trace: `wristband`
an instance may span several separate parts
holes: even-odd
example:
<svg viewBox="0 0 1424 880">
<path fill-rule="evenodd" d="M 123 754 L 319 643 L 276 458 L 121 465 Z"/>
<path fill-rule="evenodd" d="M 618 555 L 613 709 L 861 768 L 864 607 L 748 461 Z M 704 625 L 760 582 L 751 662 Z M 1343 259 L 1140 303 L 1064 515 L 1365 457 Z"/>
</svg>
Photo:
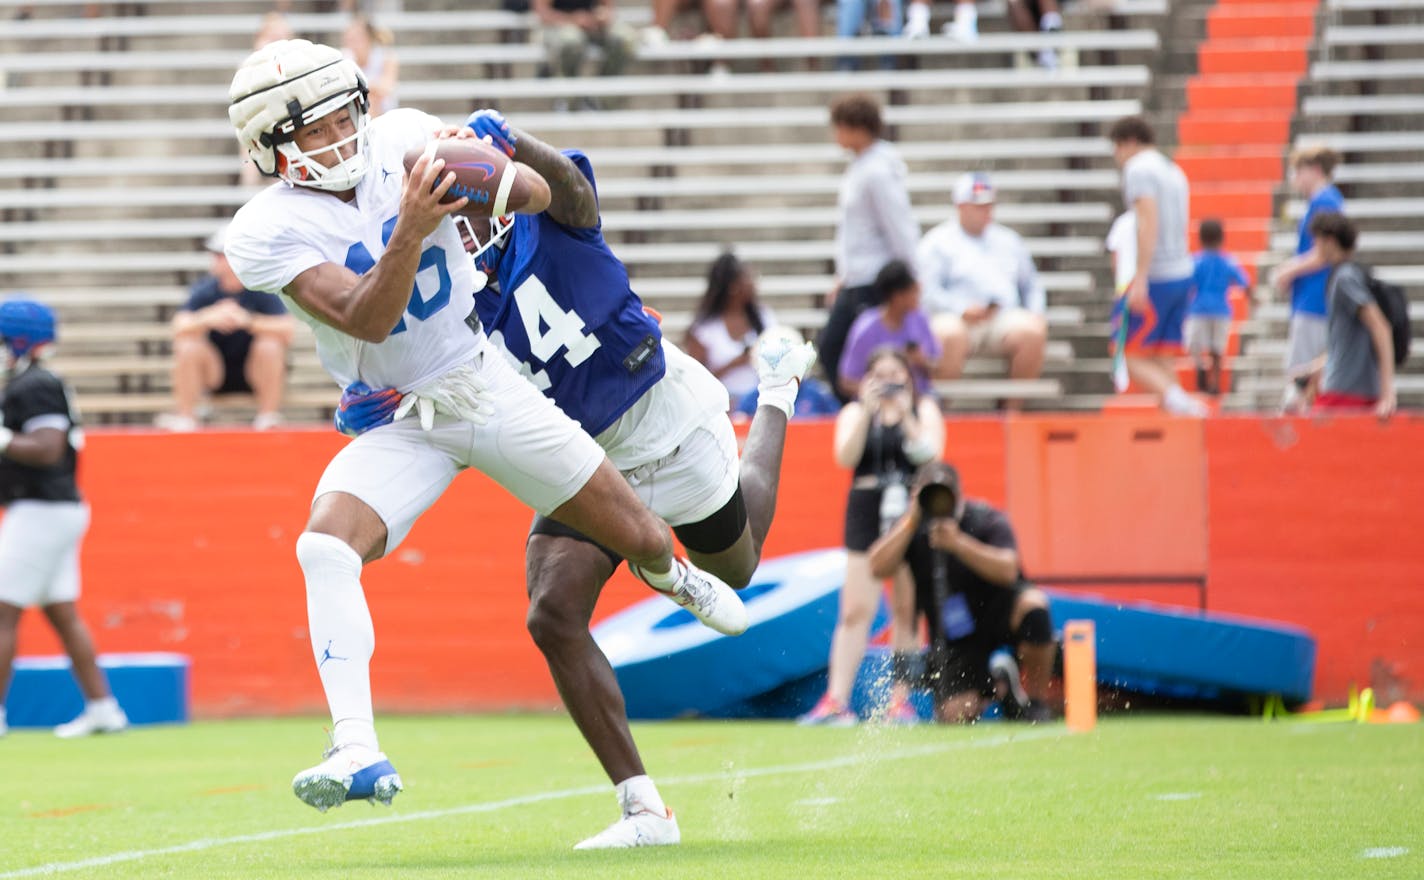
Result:
<svg viewBox="0 0 1424 880">
<path fill-rule="evenodd" d="M 0 427 L 0 455 L 3 455 L 8 449 L 15 437 L 15 432 L 8 428 Z"/>
</svg>

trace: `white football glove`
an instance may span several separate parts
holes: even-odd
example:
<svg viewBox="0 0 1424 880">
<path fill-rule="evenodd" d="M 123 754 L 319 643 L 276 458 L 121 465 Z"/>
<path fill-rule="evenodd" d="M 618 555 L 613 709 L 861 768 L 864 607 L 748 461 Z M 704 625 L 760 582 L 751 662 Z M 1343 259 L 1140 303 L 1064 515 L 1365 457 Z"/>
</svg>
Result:
<svg viewBox="0 0 1424 880">
<path fill-rule="evenodd" d="M 440 377 L 405 394 L 393 417 L 397 421 L 405 417 L 413 410 L 417 413 L 422 429 L 428 431 L 433 428 L 435 414 L 440 413 L 477 425 L 485 425 L 494 410 L 493 401 L 486 386 L 479 378 L 473 365 L 463 365 L 448 372 Z"/>
</svg>

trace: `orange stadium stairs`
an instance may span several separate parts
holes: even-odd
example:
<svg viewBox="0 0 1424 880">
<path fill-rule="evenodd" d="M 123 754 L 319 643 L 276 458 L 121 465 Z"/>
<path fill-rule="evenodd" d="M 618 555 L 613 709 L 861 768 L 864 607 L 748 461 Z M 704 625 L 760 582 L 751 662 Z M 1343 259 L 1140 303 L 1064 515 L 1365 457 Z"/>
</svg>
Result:
<svg viewBox="0 0 1424 880">
<path fill-rule="evenodd" d="M 1239 259 L 1249 279 L 1257 281 L 1258 256 L 1269 247 L 1275 190 L 1283 182 L 1292 121 L 1297 108 L 1299 87 L 1307 72 L 1319 0 L 1287 0 L 1278 4 L 1253 0 L 1220 0 L 1208 13 L 1205 39 L 1198 49 L 1198 73 L 1186 83 L 1186 110 L 1178 121 L 1179 148 L 1175 158 L 1190 180 L 1193 245 L 1197 223 L 1206 218 L 1221 219 L 1225 230 L 1225 250 Z M 1233 296 L 1233 307 L 1238 321 L 1247 317 L 1247 297 Z M 1227 353 L 1238 354 L 1239 337 L 1233 332 Z M 1230 388 L 1229 366 L 1222 380 Z M 1184 374 L 1183 383 L 1194 381 Z"/>
</svg>

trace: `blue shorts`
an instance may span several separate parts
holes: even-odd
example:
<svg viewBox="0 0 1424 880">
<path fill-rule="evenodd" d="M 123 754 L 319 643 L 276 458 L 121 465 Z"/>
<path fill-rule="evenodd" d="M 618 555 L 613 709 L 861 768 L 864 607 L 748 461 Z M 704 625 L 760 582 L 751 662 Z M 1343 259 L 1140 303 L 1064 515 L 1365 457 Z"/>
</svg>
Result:
<svg viewBox="0 0 1424 880">
<path fill-rule="evenodd" d="M 1194 278 L 1189 277 L 1179 280 L 1148 283 L 1148 308 L 1142 311 L 1133 310 L 1129 313 L 1125 349 L 1126 353 L 1152 356 L 1181 354 L 1184 349 L 1183 325 L 1186 318 L 1194 289 Z M 1125 306 L 1124 298 L 1115 302 L 1111 317 L 1111 348 L 1115 350 Z"/>
</svg>

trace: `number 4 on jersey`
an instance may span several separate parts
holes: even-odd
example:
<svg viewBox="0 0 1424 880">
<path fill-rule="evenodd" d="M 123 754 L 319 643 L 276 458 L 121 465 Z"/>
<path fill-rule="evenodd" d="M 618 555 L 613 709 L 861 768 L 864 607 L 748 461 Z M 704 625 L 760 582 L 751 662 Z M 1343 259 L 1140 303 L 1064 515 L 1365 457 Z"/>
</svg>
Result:
<svg viewBox="0 0 1424 880">
<path fill-rule="evenodd" d="M 594 335 L 584 333 L 585 322 L 574 310 L 562 310 L 536 276 L 531 276 L 515 290 L 515 299 L 526 333 L 531 355 L 546 364 L 556 357 L 560 349 L 566 349 L 565 359 L 570 366 L 578 367 L 602 345 Z M 546 326 L 548 330 L 544 333 L 541 328 Z"/>
</svg>

